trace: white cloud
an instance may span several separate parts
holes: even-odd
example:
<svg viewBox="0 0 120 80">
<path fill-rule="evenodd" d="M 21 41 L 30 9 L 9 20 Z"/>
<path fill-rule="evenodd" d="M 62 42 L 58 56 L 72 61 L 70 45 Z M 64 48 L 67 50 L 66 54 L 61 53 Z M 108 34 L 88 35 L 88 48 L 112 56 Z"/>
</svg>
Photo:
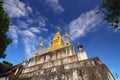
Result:
<svg viewBox="0 0 120 80">
<path fill-rule="evenodd" d="M 46 29 L 45 25 L 46 27 L 46 24 L 47 18 L 43 16 L 40 12 L 35 12 L 35 14 L 30 14 L 30 15 L 28 14 L 33 12 L 32 8 L 19 0 L 4 0 L 4 8 L 6 12 L 7 12 L 9 17 L 13 19 L 14 17 L 15 22 L 11 24 L 14 26 L 11 26 L 9 31 L 8 33 L 11 37 L 13 41 L 14 44 L 19 44 L 17 43 L 22 41 L 19 41 L 18 37 L 20 37 L 21 38 L 23 42 L 23 46 L 25 47 L 25 51 L 26 55 L 30 58 L 31 57 L 39 42 L 39 38 L 35 35 L 40 34 L 41 34 L 42 31 L 46 31 L 49 29 Z M 21 18 L 24 18 L 24 20 L 21 20 Z M 35 25 L 35 27 L 32 26 Z M 19 17 L 19 21 L 18 19 Z"/>
<path fill-rule="evenodd" d="M 38 22 L 40 26 L 41 26 L 45 27 L 46 23 L 45 25 L 45 21 L 42 21 Z"/>
<path fill-rule="evenodd" d="M 29 6 L 26 7 L 26 8 L 29 12 L 33 12 L 32 8 Z"/>
<path fill-rule="evenodd" d="M 8 34 L 8 36 L 9 34 L 12 39 L 14 45 L 15 43 L 15 47 L 17 45 L 19 40 L 18 41 L 18 36 L 21 37 L 23 44 L 25 48 L 25 53 L 28 58 L 32 57 L 33 54 L 37 48 L 39 43 L 43 38 L 41 36 L 37 37 L 36 34 L 37 33 L 41 32 L 43 30 L 39 29 L 41 28 L 33 27 L 23 30 L 19 29 L 18 26 L 12 25 L 14 26 L 10 26 Z M 45 42 L 45 39 L 44 40 Z"/>
<path fill-rule="evenodd" d="M 36 38 L 31 38 L 33 37 L 29 38 L 31 37 L 24 37 L 23 40 L 23 42 L 25 46 L 25 51 L 26 55 L 28 58 L 32 57 L 33 54 L 36 49 L 36 45 L 39 43 L 36 42 Z"/>
<path fill-rule="evenodd" d="M 28 29 L 30 30 L 30 31 L 34 33 L 40 33 L 42 31 L 38 30 L 40 29 L 36 27 L 32 27 Z"/>
<path fill-rule="evenodd" d="M 36 33 L 40 33 L 42 31 L 41 28 L 38 28 L 38 27 L 31 27 L 31 28 L 25 30 L 22 30 L 19 32 L 22 37 L 23 43 L 25 48 L 25 52 L 27 57 L 29 58 L 32 57 L 33 54 L 38 46 L 39 42 L 43 39 L 41 36 L 37 37 Z M 40 37 L 41 37 L 41 38 Z M 42 39 L 41 39 L 42 38 Z"/>
<path fill-rule="evenodd" d="M 20 32 L 23 36 L 34 38 L 36 38 L 36 35 L 30 31 L 28 30 L 24 30 Z"/>
<path fill-rule="evenodd" d="M 43 17 L 45 16 L 39 15 L 33 15 L 33 19 L 32 17 L 27 19 L 26 23 L 27 22 L 30 24 L 34 24 L 32 23 L 37 24 L 38 24 L 39 27 L 45 27 L 46 25 L 47 18 Z"/>
<path fill-rule="evenodd" d="M 28 28 L 29 24 L 24 21 L 23 21 L 19 19 L 17 20 L 16 21 L 17 25 L 19 28 L 26 29 Z"/>
<path fill-rule="evenodd" d="M 11 37 L 13 42 L 12 43 L 16 45 L 17 43 L 18 45 L 18 32 L 19 28 L 18 30 L 17 26 L 13 25 L 14 26 L 10 26 L 8 33 L 9 36 L 10 34 L 10 38 Z"/>
<path fill-rule="evenodd" d="M 47 18 L 40 16 L 39 16 L 37 20 L 40 26 L 46 27 L 44 26 L 46 26 L 46 22 Z"/>
<path fill-rule="evenodd" d="M 83 36 L 90 31 L 96 27 L 97 27 L 97 24 L 98 26 L 101 22 L 101 19 L 99 15 L 96 15 L 97 9 L 93 9 L 93 10 L 87 12 L 82 14 L 83 15 L 81 15 L 76 19 L 70 22 L 69 26 L 68 24 L 69 29 L 69 33 L 71 37 L 71 40 L 74 40 L 79 37 Z"/>
<path fill-rule="evenodd" d="M 47 32 L 49 30 L 46 28 L 40 28 L 41 30 Z"/>
<path fill-rule="evenodd" d="M 46 2 L 49 6 L 54 12 L 63 12 L 64 10 L 64 8 L 59 4 L 59 0 L 46 0 Z"/>
<path fill-rule="evenodd" d="M 27 16 L 28 14 L 28 12 L 26 11 L 32 12 L 32 8 L 28 6 L 26 8 L 26 5 L 22 2 L 18 0 L 3 0 L 4 2 L 4 6 L 3 6 L 5 10 L 11 18 L 18 17 L 18 18 L 22 16 Z"/>
<path fill-rule="evenodd" d="M 27 29 L 29 30 L 22 30 L 21 29 L 20 34 L 22 37 L 23 42 L 25 49 L 26 56 L 29 58 L 32 57 L 33 54 L 35 50 L 38 43 L 37 36 L 35 35 L 36 34 L 31 31 L 31 30 Z M 31 28 L 32 30 L 36 28 Z"/>
<path fill-rule="evenodd" d="M 37 20 L 35 21 L 31 18 L 32 21 L 30 22 L 20 20 L 17 21 L 17 25 L 19 26 L 14 26 L 16 27 L 11 29 L 10 28 L 11 32 L 9 32 L 9 36 L 10 35 L 14 37 L 12 38 L 15 43 L 15 39 L 16 41 L 17 39 L 16 44 L 18 40 L 17 38 L 19 37 L 17 36 L 20 36 L 23 42 L 23 46 L 25 47 L 25 51 L 24 49 L 26 55 L 28 58 L 32 57 L 32 56 L 34 52 L 37 48 L 38 45 L 40 41 L 40 39 L 35 35 L 40 34 L 41 34 L 42 31 L 46 31 L 48 30 L 44 27 L 40 26 L 39 25 L 35 27 L 31 27 L 30 23 L 33 24 L 35 24 L 40 21 Z M 19 29 L 20 30 L 17 29 L 18 27 Z"/>
</svg>

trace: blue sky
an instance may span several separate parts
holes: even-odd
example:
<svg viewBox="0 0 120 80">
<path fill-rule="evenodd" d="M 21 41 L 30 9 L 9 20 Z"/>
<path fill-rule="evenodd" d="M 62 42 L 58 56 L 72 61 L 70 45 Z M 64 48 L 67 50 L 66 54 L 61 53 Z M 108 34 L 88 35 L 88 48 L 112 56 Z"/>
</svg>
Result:
<svg viewBox="0 0 120 80">
<path fill-rule="evenodd" d="M 11 62 L 15 65 L 21 63 L 24 59 L 26 57 L 30 58 L 34 53 L 36 49 L 37 50 L 39 49 L 38 44 L 42 41 L 46 42 L 44 47 L 48 47 L 50 44 L 50 42 L 57 30 L 57 26 L 60 26 L 61 30 L 61 34 L 62 36 L 67 32 L 69 33 L 70 37 L 71 44 L 73 44 L 77 50 L 76 45 L 77 47 L 77 41 L 80 41 L 83 45 L 87 53 L 89 58 L 93 57 L 98 56 L 103 63 L 107 65 L 114 75 L 116 74 L 120 75 L 120 65 L 118 61 L 120 60 L 119 58 L 120 54 L 120 39 L 119 34 L 120 36 L 120 30 L 116 31 L 111 28 L 110 27 L 103 19 L 101 15 L 101 14 L 96 15 L 96 11 L 97 12 L 102 1 L 103 0 L 89 0 L 91 1 L 85 0 L 35 0 L 3 0 L 4 2 L 4 8 L 11 20 L 11 23 L 9 31 L 7 33 L 9 37 L 13 40 L 12 44 L 9 45 L 6 51 L 7 55 L 6 59 L 4 60 L 7 60 Z"/>
</svg>

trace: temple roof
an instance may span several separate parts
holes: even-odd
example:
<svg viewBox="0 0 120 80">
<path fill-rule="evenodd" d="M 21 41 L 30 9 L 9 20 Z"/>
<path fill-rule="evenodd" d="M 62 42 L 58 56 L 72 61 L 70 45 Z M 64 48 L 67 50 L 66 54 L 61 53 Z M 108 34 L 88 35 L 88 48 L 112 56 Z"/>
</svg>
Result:
<svg viewBox="0 0 120 80">
<path fill-rule="evenodd" d="M 19 64 L 12 67 L 7 67 L 7 69 L 6 70 L 3 70 L 3 72 L 2 73 L 0 73 L 0 77 L 13 76 L 16 70 L 19 68 L 21 68 L 22 69 L 22 67 L 25 67 L 22 65 L 22 63 Z M 1 69 L 3 69 L 6 68 L 5 65 L 4 65 L 0 63 Z M 3 67 L 4 66 L 4 67 Z"/>
</svg>

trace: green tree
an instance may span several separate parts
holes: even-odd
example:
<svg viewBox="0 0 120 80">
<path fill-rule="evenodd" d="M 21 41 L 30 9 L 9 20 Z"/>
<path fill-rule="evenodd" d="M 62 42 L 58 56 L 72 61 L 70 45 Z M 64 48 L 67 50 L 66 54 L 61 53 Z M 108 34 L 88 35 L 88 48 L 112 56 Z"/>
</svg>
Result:
<svg viewBox="0 0 120 80">
<path fill-rule="evenodd" d="M 103 0 L 102 5 L 101 3 L 100 9 L 98 13 L 102 13 L 104 18 L 104 20 L 105 20 L 109 23 L 112 28 L 117 29 L 120 27 L 120 0 Z"/>
<path fill-rule="evenodd" d="M 13 65 L 13 64 L 9 62 L 4 60 L 2 63 L 10 67 L 14 66 Z"/>
<path fill-rule="evenodd" d="M 0 0 L 0 58 L 5 58 L 6 56 L 5 52 L 7 47 L 11 42 L 11 39 L 8 38 L 6 34 L 7 30 L 8 31 L 10 23 L 10 21 L 8 17 L 3 8 L 3 4 L 2 0 Z"/>
</svg>

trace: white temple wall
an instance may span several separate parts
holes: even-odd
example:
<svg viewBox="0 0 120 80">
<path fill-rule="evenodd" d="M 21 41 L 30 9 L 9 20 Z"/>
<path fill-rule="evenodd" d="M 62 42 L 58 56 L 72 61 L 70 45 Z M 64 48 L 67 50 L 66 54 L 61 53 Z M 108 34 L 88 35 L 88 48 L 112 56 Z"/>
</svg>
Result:
<svg viewBox="0 0 120 80">
<path fill-rule="evenodd" d="M 51 57 L 52 59 L 50 60 L 56 60 L 56 53 L 52 54 L 51 53 Z"/>
<path fill-rule="evenodd" d="M 81 60 L 88 59 L 86 52 L 87 51 L 82 51 L 81 53 L 81 50 L 78 54 L 77 53 L 78 57 L 79 62 Z"/>
<path fill-rule="evenodd" d="M 46 62 L 50 60 L 50 55 L 46 55 Z"/>
</svg>

